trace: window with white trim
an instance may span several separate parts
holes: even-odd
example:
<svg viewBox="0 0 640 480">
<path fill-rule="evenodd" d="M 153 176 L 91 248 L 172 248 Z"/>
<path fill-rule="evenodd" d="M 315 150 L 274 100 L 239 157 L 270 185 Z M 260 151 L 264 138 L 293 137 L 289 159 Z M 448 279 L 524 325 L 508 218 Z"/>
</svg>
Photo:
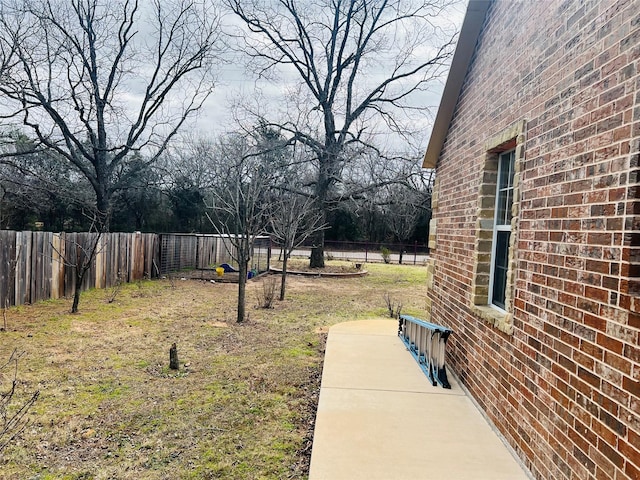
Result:
<svg viewBox="0 0 640 480">
<path fill-rule="evenodd" d="M 492 255 L 489 292 L 491 304 L 505 310 L 505 305 L 507 282 L 507 275 L 509 268 L 509 251 L 511 231 L 512 209 L 514 197 L 514 182 L 515 150 L 500 153 L 498 161 L 498 174 L 495 199 L 495 212 L 493 232 Z"/>
</svg>

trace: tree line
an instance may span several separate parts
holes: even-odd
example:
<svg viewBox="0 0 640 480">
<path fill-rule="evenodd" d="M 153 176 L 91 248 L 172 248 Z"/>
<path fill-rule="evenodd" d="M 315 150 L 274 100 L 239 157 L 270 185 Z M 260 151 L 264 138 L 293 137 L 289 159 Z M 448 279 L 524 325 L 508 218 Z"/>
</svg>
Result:
<svg viewBox="0 0 640 480">
<path fill-rule="evenodd" d="M 150 165 L 140 154 L 133 162 L 127 182 L 113 195 L 110 224 L 111 231 L 176 232 L 212 233 L 216 231 L 210 220 L 210 203 L 214 192 L 227 192 L 229 184 L 222 181 L 230 159 L 225 152 L 232 140 L 244 136 L 236 133 L 212 140 L 198 139 L 184 140 L 177 146 L 167 148 L 160 159 Z M 45 151 L 33 152 L 34 141 L 16 131 L 9 142 L 9 135 L 5 136 L 3 151 L 29 152 L 2 160 L 0 167 L 0 228 L 13 230 L 88 231 L 93 221 L 93 192 L 90 183 L 67 163 L 56 158 L 55 153 Z M 370 186 L 369 192 L 342 201 L 328 211 L 326 236 L 328 240 L 367 241 L 378 243 L 424 242 L 428 227 L 432 172 L 419 170 L 417 160 L 407 159 L 397 165 L 400 182 L 375 188 L 376 179 L 362 179 L 361 191 Z M 314 198 L 310 190 L 305 194 L 289 191 L 295 187 L 304 192 L 305 186 L 300 176 L 302 169 L 286 162 L 296 163 L 293 148 L 282 141 L 279 152 L 263 152 L 264 167 L 273 172 L 273 183 L 263 188 L 277 188 L 278 195 L 271 194 L 269 202 L 299 202 Z M 276 154 L 283 157 L 278 166 L 271 161 Z"/>
</svg>

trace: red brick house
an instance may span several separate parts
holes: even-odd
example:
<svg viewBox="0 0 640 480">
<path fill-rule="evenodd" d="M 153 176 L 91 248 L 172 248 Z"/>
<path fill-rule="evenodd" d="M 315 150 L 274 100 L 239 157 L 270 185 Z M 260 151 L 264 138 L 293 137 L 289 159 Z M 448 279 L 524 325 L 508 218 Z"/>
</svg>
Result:
<svg viewBox="0 0 640 480">
<path fill-rule="evenodd" d="M 640 144 L 640 0 L 471 0 L 423 165 L 436 170 L 431 237 L 433 279 L 428 299 L 431 321 L 454 329 L 448 348 L 448 363 L 536 479 L 640 479 L 640 202 L 638 191 Z"/>
</svg>

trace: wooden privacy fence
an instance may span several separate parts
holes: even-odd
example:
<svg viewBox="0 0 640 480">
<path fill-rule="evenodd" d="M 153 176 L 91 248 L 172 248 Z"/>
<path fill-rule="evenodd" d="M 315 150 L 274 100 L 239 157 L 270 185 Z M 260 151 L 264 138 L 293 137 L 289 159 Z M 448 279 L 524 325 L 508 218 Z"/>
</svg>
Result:
<svg viewBox="0 0 640 480">
<path fill-rule="evenodd" d="M 18 232 L 17 231 L 0 231 L 0 307 L 26 304 L 48 299 L 73 295 L 76 279 L 74 266 L 81 264 L 97 239 L 95 260 L 91 265 L 83 281 L 82 289 L 111 287 L 119 281 L 126 282 L 136 281 L 145 277 L 151 278 L 159 276 L 160 252 L 158 235 L 137 233 L 108 233 L 100 235 L 93 233 Z"/>
<path fill-rule="evenodd" d="M 75 265 L 81 265 L 97 241 L 95 258 L 83 280 L 82 289 L 111 287 L 118 282 L 131 282 L 145 278 L 154 278 L 173 272 L 188 269 L 208 269 L 223 263 L 232 263 L 231 248 L 225 236 L 206 234 L 164 234 L 120 233 L 62 233 L 0 230 L 0 308 L 31 303 L 52 298 L 71 296 L 74 292 L 76 280 Z M 256 241 L 249 268 L 262 272 L 268 270 L 271 246 L 269 237 L 259 237 Z"/>
</svg>

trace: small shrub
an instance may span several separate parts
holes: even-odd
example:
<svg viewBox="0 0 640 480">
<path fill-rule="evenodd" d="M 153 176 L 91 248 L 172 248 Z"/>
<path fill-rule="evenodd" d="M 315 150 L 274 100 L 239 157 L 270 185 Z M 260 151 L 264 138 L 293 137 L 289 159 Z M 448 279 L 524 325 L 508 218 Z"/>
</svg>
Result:
<svg viewBox="0 0 640 480">
<path fill-rule="evenodd" d="M 389 264 L 391 260 L 391 250 L 388 248 L 383 246 L 380 250 L 382 258 L 385 264 Z"/>
<path fill-rule="evenodd" d="M 106 295 L 106 300 L 109 304 L 113 303 L 116 299 L 122 288 L 124 282 L 124 278 L 123 273 L 119 271 L 115 283 L 109 288 L 105 289 Z"/>
<path fill-rule="evenodd" d="M 399 318 L 401 311 L 402 307 L 402 303 L 395 301 L 387 291 L 383 296 L 385 301 L 390 318 Z"/>
<path fill-rule="evenodd" d="M 273 303 L 276 297 L 277 288 L 278 284 L 277 278 L 272 276 L 267 276 L 262 282 L 262 288 L 258 290 L 257 295 L 258 304 L 258 308 L 262 308 L 267 309 L 272 308 Z"/>
</svg>

